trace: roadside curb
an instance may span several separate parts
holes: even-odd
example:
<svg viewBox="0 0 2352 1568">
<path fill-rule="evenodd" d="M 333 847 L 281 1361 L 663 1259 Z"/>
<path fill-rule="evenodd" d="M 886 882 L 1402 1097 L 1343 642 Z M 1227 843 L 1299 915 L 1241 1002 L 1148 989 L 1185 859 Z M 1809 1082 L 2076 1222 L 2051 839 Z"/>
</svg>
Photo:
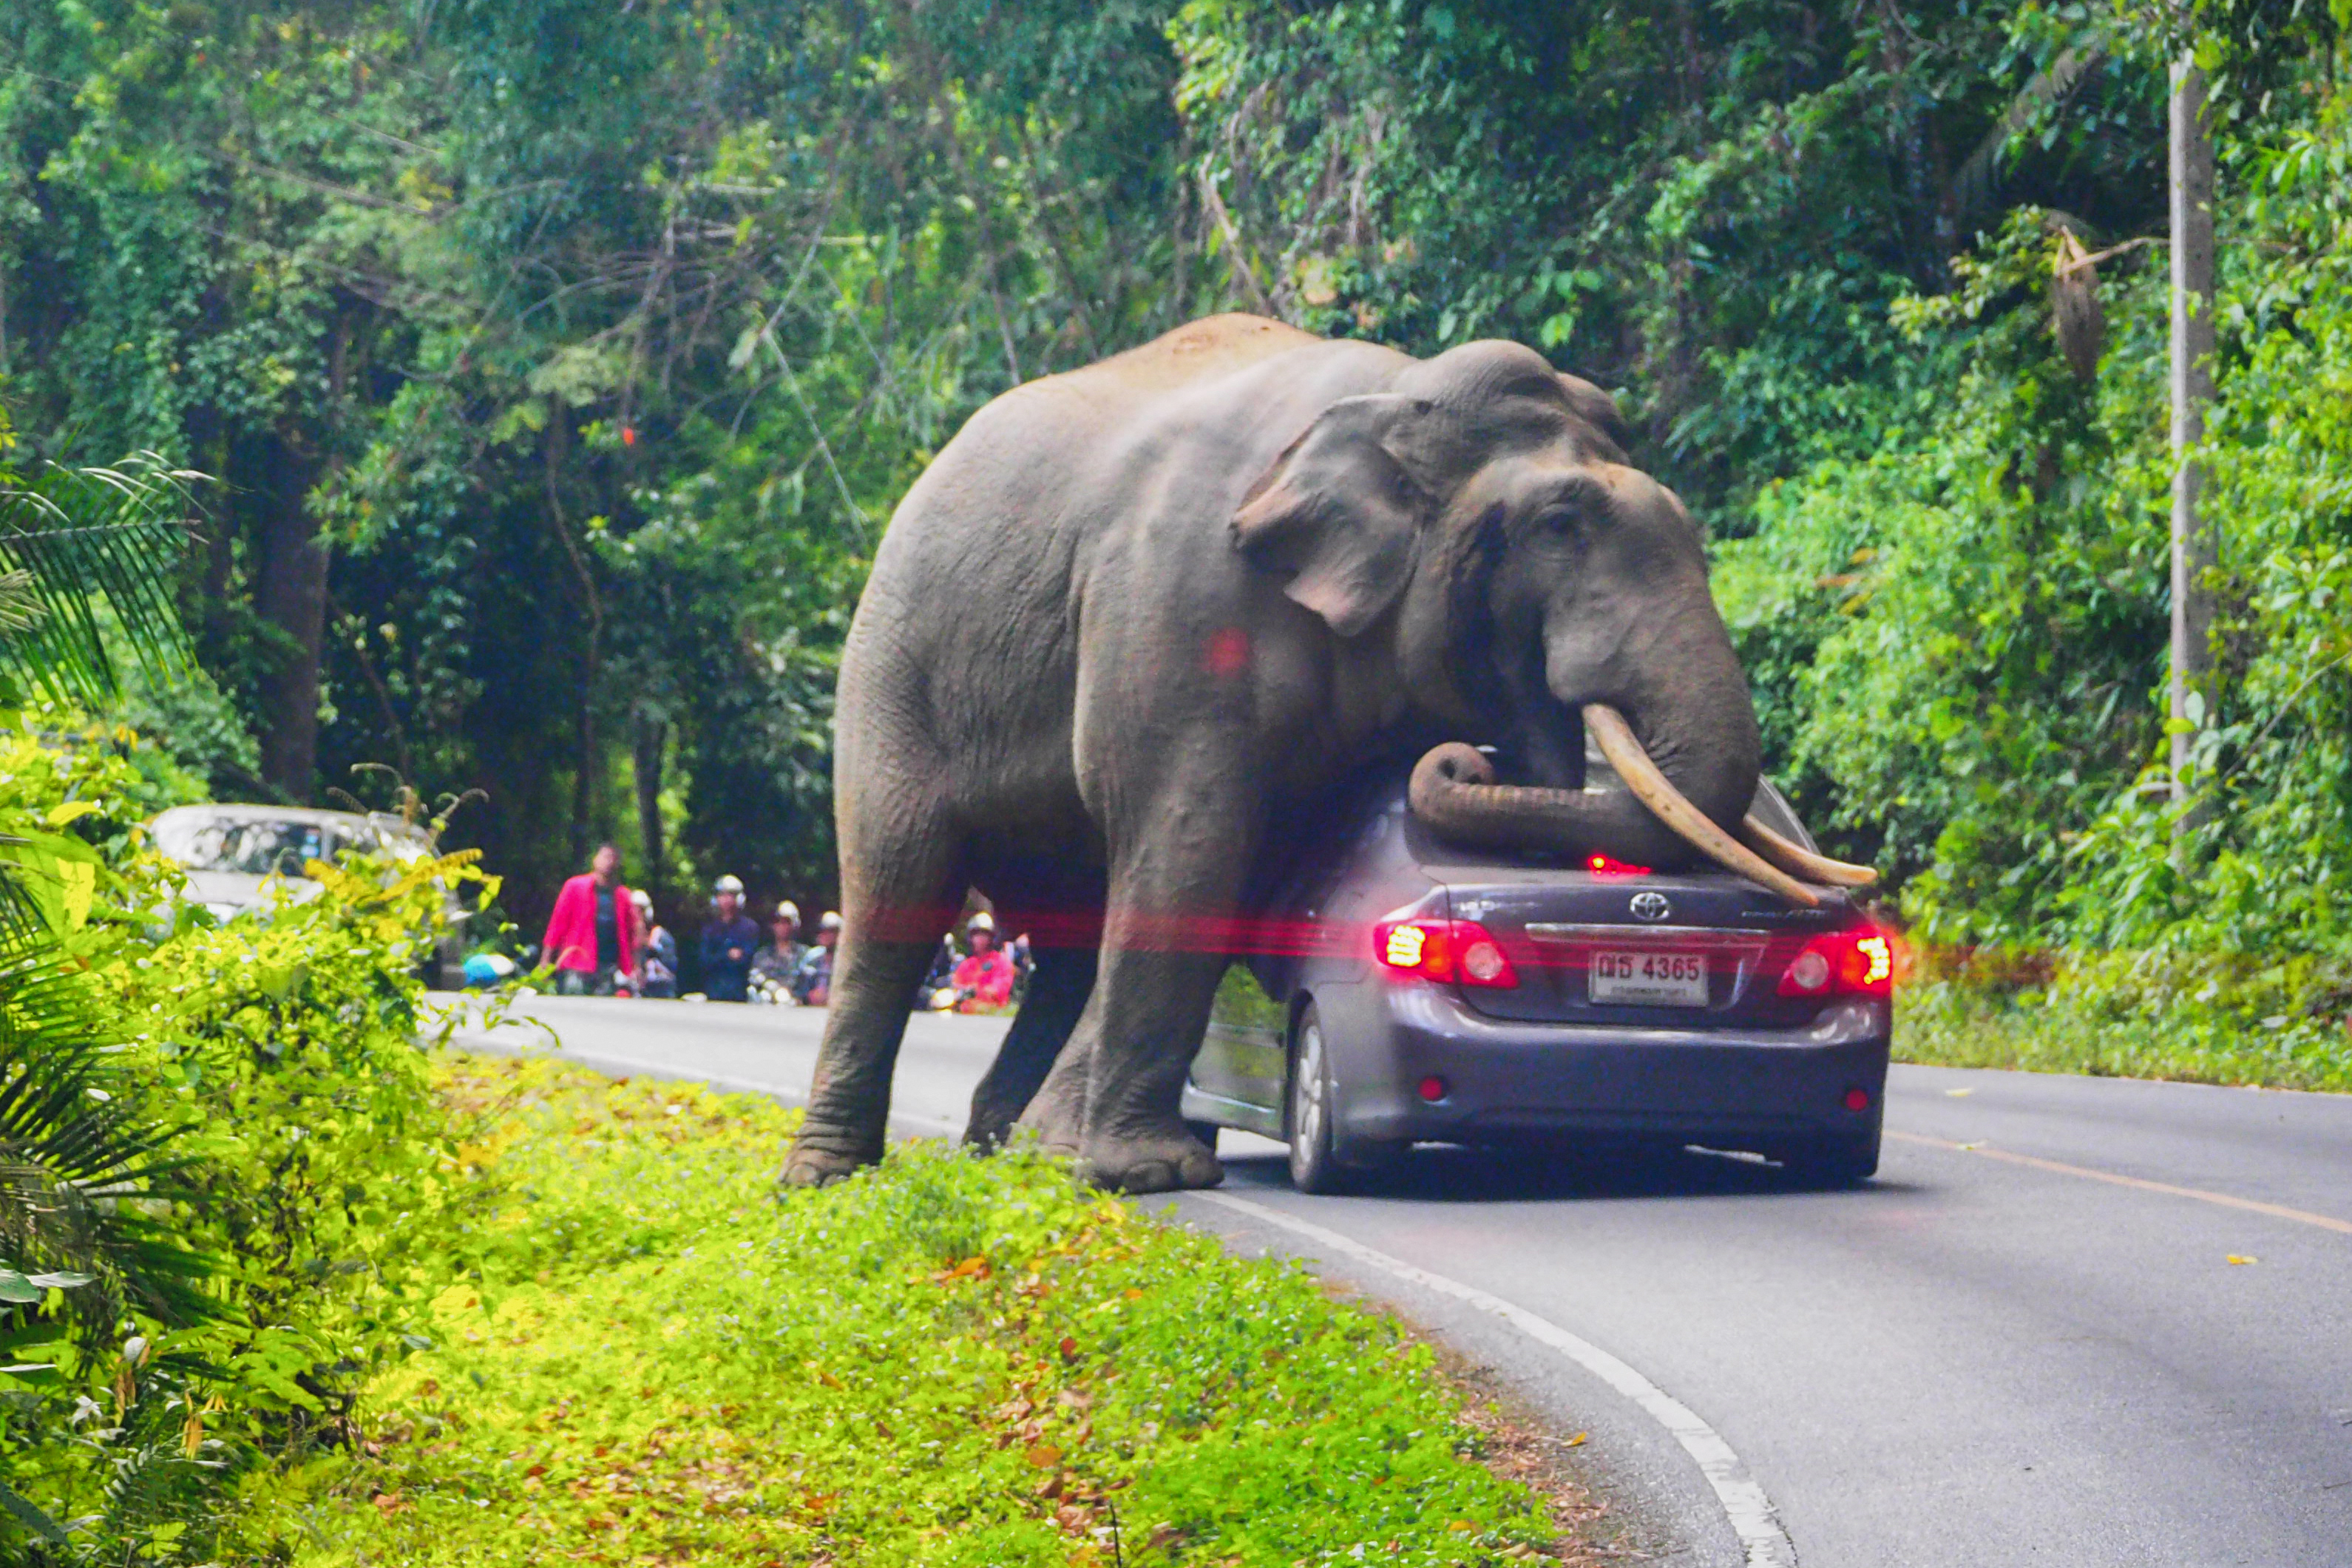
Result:
<svg viewBox="0 0 2352 1568">
<path fill-rule="evenodd" d="M 673 1062 L 634 1058 L 608 1051 L 586 1051 L 501 1040 L 480 1031 L 453 1033 L 448 1048 L 475 1053 L 557 1061 L 621 1078 L 633 1077 L 702 1084 L 724 1092 L 757 1094 L 790 1106 L 804 1106 L 807 1097 L 805 1089 L 790 1083 L 685 1069 Z M 892 1114 L 887 1124 L 887 1134 L 894 1139 L 960 1137 L 961 1129 L 926 1119 Z"/>
<path fill-rule="evenodd" d="M 1771 1501 L 1726 1440 L 1700 1416 L 1617 1356 L 1546 1319 L 1474 1286 L 1424 1270 L 1325 1227 L 1225 1192 L 1198 1191 L 1181 1194 L 1179 1207 L 1204 1203 L 1278 1235 L 1285 1251 L 1414 1314 L 1427 1333 L 1456 1348 L 1495 1355 L 1532 1343 L 1549 1354 L 1538 1358 L 1569 1374 L 1567 1389 L 1555 1377 L 1538 1376 L 1529 1392 L 1541 1403 L 1574 1410 L 1576 1424 L 1613 1427 L 1609 1460 L 1636 1512 L 1664 1505 L 1676 1517 L 1678 1541 L 1654 1562 L 1751 1568 L 1795 1568 L 1797 1554 Z M 1509 1381 L 1527 1382 L 1524 1364 L 1497 1368 Z M 1595 1405 L 1613 1405 L 1621 1414 L 1611 1422 Z M 1429 1298 L 1454 1311 L 1428 1312 Z"/>
</svg>

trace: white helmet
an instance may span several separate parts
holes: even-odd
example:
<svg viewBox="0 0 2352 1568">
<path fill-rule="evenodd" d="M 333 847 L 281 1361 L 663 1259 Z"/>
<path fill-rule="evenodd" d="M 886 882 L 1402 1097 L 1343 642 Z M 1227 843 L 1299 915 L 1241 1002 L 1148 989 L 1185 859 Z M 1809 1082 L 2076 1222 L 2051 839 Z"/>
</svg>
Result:
<svg viewBox="0 0 2352 1568">
<path fill-rule="evenodd" d="M 802 915 L 795 904 L 788 899 L 779 903 L 774 913 L 774 918 L 790 920 L 797 926 Z"/>
<path fill-rule="evenodd" d="M 649 894 L 645 889 L 634 889 L 631 894 L 633 903 L 641 912 L 651 914 L 653 907 L 653 902 Z"/>
<path fill-rule="evenodd" d="M 984 931 L 994 934 L 996 927 L 992 915 L 986 911 L 978 911 L 967 922 L 966 932 Z"/>
<path fill-rule="evenodd" d="M 827 911 L 821 916 L 818 925 L 820 931 L 842 929 L 843 921 L 838 912 Z"/>
<path fill-rule="evenodd" d="M 740 896 L 744 893 L 744 885 L 739 878 L 731 874 L 723 874 L 717 879 L 713 885 L 713 894 L 730 894 Z"/>
</svg>

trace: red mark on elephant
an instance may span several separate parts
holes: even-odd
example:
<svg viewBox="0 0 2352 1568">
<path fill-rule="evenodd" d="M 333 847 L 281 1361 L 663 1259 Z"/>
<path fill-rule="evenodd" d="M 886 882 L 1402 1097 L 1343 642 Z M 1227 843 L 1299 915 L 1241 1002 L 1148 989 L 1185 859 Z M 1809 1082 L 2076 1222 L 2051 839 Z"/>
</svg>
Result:
<svg viewBox="0 0 2352 1568">
<path fill-rule="evenodd" d="M 1251 658 L 1250 638 L 1246 631 L 1239 627 L 1226 627 L 1213 633 L 1207 641 L 1205 661 L 1208 673 L 1220 677 L 1229 677 L 1240 674 L 1248 667 Z"/>
</svg>

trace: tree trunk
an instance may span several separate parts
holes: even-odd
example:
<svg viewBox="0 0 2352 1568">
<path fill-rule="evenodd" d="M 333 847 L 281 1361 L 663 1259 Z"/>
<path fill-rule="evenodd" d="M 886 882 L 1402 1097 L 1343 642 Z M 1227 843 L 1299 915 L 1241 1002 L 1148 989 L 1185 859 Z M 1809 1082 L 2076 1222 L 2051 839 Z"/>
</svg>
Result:
<svg viewBox="0 0 2352 1568">
<path fill-rule="evenodd" d="M 2185 55 L 2173 66 L 2169 133 L 2171 260 L 2170 356 L 2170 440 L 2175 464 L 2172 489 L 2169 716 L 2175 721 L 2169 752 L 2175 802 L 2188 804 L 2187 775 L 2195 738 L 2187 727 L 2212 723 L 2211 593 L 2204 580 L 2218 559 L 2211 533 L 2200 516 L 2200 467 L 2192 452 L 2203 437 L 2205 410 L 2213 394 L 2214 158 L 2206 110 L 2206 82 L 2191 56 Z M 2184 811 L 2175 833 L 2184 836 L 2195 824 Z"/>
<path fill-rule="evenodd" d="M 572 533 L 561 492 L 570 433 L 568 413 L 559 407 L 549 421 L 543 450 L 547 520 L 571 567 L 579 602 L 586 619 L 586 646 L 575 705 L 575 767 L 568 840 L 572 864 L 584 864 L 593 846 L 590 841 L 599 760 L 594 709 L 595 688 L 601 674 L 603 615 L 601 599 L 589 561 Z"/>
<path fill-rule="evenodd" d="M 634 772 L 641 847 L 644 857 L 646 890 L 658 901 L 663 894 L 664 843 L 660 801 L 667 724 L 646 715 L 638 716 L 634 740 Z"/>
<path fill-rule="evenodd" d="M 265 780 L 292 801 L 307 801 L 314 792 L 318 746 L 320 679 L 329 566 L 328 550 L 307 510 L 306 498 L 317 471 L 313 464 L 303 459 L 297 443 L 282 435 L 274 444 L 274 471 L 264 491 L 267 507 L 261 533 L 255 608 L 262 620 L 283 634 L 272 669 L 264 681 L 265 731 L 261 741 Z"/>
</svg>

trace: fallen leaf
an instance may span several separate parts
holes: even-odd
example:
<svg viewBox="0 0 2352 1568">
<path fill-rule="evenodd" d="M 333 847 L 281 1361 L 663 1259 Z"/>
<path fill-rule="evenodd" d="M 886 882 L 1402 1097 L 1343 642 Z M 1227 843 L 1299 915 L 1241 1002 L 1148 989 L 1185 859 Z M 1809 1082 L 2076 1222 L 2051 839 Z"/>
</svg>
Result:
<svg viewBox="0 0 2352 1568">
<path fill-rule="evenodd" d="M 2231 1254 L 2226 1256 L 2227 1262 L 2231 1265 L 2247 1265 L 2258 1263 L 2260 1259 L 2252 1256 Z"/>
<path fill-rule="evenodd" d="M 1583 1445 L 1589 1440 L 1589 1432 L 1580 1432 L 1566 1441 L 1565 1446 L 1571 1448 Z"/>
<path fill-rule="evenodd" d="M 1975 1151 L 1982 1146 L 1979 1143 L 1969 1142 L 1970 1143 L 1961 1143 L 1956 1145 L 1960 1151 Z"/>
<path fill-rule="evenodd" d="M 1060 1342 L 1057 1348 L 1062 1358 L 1066 1362 L 1075 1360 L 1077 1356 L 1078 1349 L 1077 1342 L 1073 1338 L 1065 1336 Z"/>
<path fill-rule="evenodd" d="M 1947 1095 L 1952 1097 L 1964 1097 L 1973 1093 L 1973 1087 L 1959 1087 L 1944 1091 Z"/>
<path fill-rule="evenodd" d="M 1048 1469 L 1057 1464 L 1062 1457 L 1062 1450 L 1055 1445 L 1040 1443 L 1026 1450 L 1025 1457 L 1029 1465 L 1038 1469 Z"/>
</svg>

